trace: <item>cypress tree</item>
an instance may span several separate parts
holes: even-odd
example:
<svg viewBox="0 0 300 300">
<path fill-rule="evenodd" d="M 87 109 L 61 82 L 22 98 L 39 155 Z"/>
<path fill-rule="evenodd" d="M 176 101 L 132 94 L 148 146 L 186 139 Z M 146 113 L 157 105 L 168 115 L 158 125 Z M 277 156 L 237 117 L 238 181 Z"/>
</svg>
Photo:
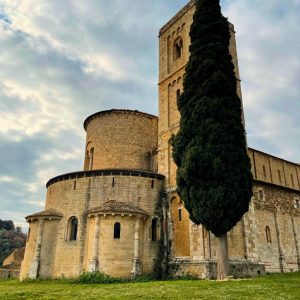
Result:
<svg viewBox="0 0 300 300">
<path fill-rule="evenodd" d="M 252 194 L 252 178 L 250 162 L 247 152 L 244 127 L 242 121 L 242 113 L 241 100 L 237 93 L 237 81 L 229 48 L 230 34 L 228 20 L 221 14 L 220 0 L 196 0 L 196 10 L 190 32 L 191 43 L 190 50 L 190 55 L 183 84 L 183 92 L 178 101 L 177 105 L 181 115 L 180 128 L 176 136 L 172 138 L 171 143 L 173 147 L 173 158 L 177 166 L 177 191 L 183 201 L 191 219 L 194 223 L 203 225 L 217 237 L 218 247 L 218 279 L 224 279 L 228 274 L 228 260 L 227 234 L 241 219 L 248 209 Z"/>
</svg>

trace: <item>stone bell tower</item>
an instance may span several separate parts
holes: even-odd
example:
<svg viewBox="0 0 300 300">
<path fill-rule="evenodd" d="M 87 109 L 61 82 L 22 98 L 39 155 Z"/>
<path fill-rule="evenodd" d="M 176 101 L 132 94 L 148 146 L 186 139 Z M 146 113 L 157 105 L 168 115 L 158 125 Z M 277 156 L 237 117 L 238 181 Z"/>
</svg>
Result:
<svg viewBox="0 0 300 300">
<path fill-rule="evenodd" d="M 158 136 L 158 172 L 166 177 L 165 185 L 171 207 L 171 212 L 174 226 L 171 241 L 174 256 L 190 257 L 191 253 L 190 234 L 183 234 L 191 231 L 191 226 L 187 212 L 184 208 L 182 202 L 176 193 L 176 166 L 172 158 L 171 147 L 169 143 L 171 136 L 177 132 L 179 128 L 180 114 L 177 108 L 177 100 L 183 89 L 183 79 L 185 72 L 185 68 L 189 58 L 189 54 L 190 39 L 189 34 L 195 10 L 195 0 L 191 1 L 181 10 L 165 25 L 161 29 L 159 33 L 159 109 Z M 234 26 L 230 24 L 231 39 L 230 42 L 230 50 L 235 68 L 236 76 L 238 80 L 237 85 L 237 93 L 242 100 L 235 36 Z M 205 232 L 207 239 L 209 234 Z"/>
</svg>

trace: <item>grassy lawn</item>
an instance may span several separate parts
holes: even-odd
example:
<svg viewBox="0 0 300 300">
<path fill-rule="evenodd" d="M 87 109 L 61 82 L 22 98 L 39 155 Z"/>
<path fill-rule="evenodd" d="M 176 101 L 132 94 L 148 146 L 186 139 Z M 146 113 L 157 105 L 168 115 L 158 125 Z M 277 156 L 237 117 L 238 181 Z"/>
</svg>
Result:
<svg viewBox="0 0 300 300">
<path fill-rule="evenodd" d="M 248 300 L 269 299 L 273 300 L 278 299 L 300 299 L 300 273 L 279 274 L 269 275 L 265 277 L 242 280 L 235 280 L 223 282 L 196 280 L 159 281 L 155 282 L 135 283 L 108 284 L 86 285 L 60 281 L 42 281 L 20 282 L 16 280 L 12 280 L 0 281 L 0 299 L 61 299 L 173 299 L 226 299 L 230 300 L 239 299 L 250 299 Z"/>
</svg>

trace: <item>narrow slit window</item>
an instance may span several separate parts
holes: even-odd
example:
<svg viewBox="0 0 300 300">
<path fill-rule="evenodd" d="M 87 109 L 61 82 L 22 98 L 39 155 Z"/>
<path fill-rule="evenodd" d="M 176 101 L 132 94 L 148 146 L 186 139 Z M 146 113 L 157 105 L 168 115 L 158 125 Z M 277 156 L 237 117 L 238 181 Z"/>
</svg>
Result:
<svg viewBox="0 0 300 300">
<path fill-rule="evenodd" d="M 299 209 L 300 207 L 300 200 L 299 199 L 295 199 L 295 208 Z"/>
<path fill-rule="evenodd" d="M 70 231 L 69 240 L 72 241 L 76 241 L 77 239 L 78 223 L 78 219 L 76 217 L 72 217 L 70 220 L 70 224 L 69 225 L 70 229 L 69 233 Z"/>
<path fill-rule="evenodd" d="M 121 228 L 121 224 L 118 222 L 114 224 L 114 239 L 120 239 Z"/>
<path fill-rule="evenodd" d="M 31 228 L 28 229 L 27 238 L 27 242 L 28 242 L 30 238 Z"/>
<path fill-rule="evenodd" d="M 112 181 L 112 187 L 116 186 L 115 185 L 115 178 L 113 178 Z"/>
<path fill-rule="evenodd" d="M 182 208 L 178 209 L 178 217 L 179 221 L 182 221 L 182 209 L 180 209 Z"/>
<path fill-rule="evenodd" d="M 177 102 L 176 102 L 178 106 L 178 100 L 179 102 L 180 96 L 180 90 L 177 90 L 176 93 L 176 100 Z"/>
<path fill-rule="evenodd" d="M 152 219 L 151 228 L 151 233 L 152 241 L 157 241 L 157 219 Z"/>
<path fill-rule="evenodd" d="M 265 179 L 266 177 L 266 169 L 264 165 L 263 167 L 263 175 Z"/>
<path fill-rule="evenodd" d="M 151 187 L 153 190 L 154 186 L 154 180 L 151 180 Z"/>
<path fill-rule="evenodd" d="M 76 179 L 73 183 L 73 190 L 76 190 L 76 184 L 77 186 Z"/>
<path fill-rule="evenodd" d="M 261 190 L 259 190 L 259 200 L 263 200 L 263 191 Z"/>
<path fill-rule="evenodd" d="M 88 170 L 90 169 L 90 158 L 89 151 L 86 151 L 86 160 L 85 169 Z"/>
<path fill-rule="evenodd" d="M 266 230 L 265 228 L 266 234 L 266 238 L 268 243 L 269 243 L 273 242 L 271 240 L 271 234 L 269 226 L 266 226 Z"/>
<path fill-rule="evenodd" d="M 94 154 L 94 148 L 91 148 L 90 153 L 89 166 L 89 170 L 92 170 L 93 168 Z"/>
</svg>

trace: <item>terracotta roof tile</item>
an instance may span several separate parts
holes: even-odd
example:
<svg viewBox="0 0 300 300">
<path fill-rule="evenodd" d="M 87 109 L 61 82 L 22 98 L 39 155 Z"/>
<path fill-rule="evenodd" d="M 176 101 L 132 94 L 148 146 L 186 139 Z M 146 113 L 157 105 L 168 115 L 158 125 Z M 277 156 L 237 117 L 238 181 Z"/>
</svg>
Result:
<svg viewBox="0 0 300 300">
<path fill-rule="evenodd" d="M 116 213 L 135 214 L 139 214 L 148 216 L 148 213 L 142 209 L 133 205 L 130 203 L 120 202 L 112 200 L 111 201 L 105 202 L 102 206 L 94 208 L 89 210 L 88 213 L 97 213 L 95 212 L 104 213 Z"/>
<path fill-rule="evenodd" d="M 37 217 L 63 217 L 63 214 L 53 209 L 48 209 L 50 210 L 46 210 L 30 215 L 25 218 L 26 219 L 34 218 Z"/>
</svg>

